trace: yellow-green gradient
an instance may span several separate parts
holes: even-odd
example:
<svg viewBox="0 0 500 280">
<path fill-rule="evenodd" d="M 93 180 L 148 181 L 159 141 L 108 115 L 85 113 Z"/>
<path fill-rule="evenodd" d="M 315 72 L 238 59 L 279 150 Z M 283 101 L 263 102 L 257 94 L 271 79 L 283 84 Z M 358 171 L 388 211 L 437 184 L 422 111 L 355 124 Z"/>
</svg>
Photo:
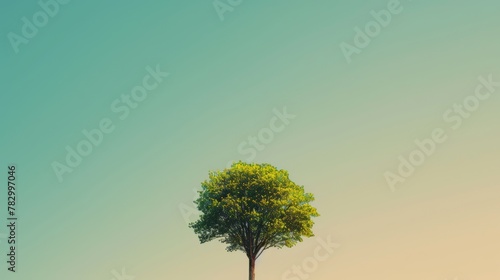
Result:
<svg viewBox="0 0 500 280">
<path fill-rule="evenodd" d="M 12 32 L 20 35 L 23 21 L 41 9 L 37 1 L 4 1 L 0 6 L 2 43 L 0 76 L 1 148 L 0 234 L 5 233 L 7 165 L 16 164 L 18 171 L 18 273 L 7 272 L 5 239 L 0 239 L 0 279 L 101 280 L 116 279 L 112 272 L 124 270 L 138 280 L 181 279 L 247 280 L 247 261 L 244 253 L 227 253 L 218 241 L 201 245 L 182 217 L 179 205 L 192 206 L 193 191 L 207 176 L 207 171 L 224 168 L 228 161 L 248 158 L 237 151 L 239 144 L 268 126 L 275 108 L 297 116 L 253 159 L 289 170 L 292 179 L 317 196 L 314 205 L 321 214 L 315 225 L 316 237 L 337 241 L 342 246 L 308 275 L 309 279 L 443 280 L 448 279 L 485 280 L 500 278 L 500 144 L 500 88 L 454 131 L 442 116 L 445 111 L 474 93 L 480 75 L 500 82 L 500 2 L 491 0 L 467 1 L 401 1 L 403 10 L 348 64 L 339 46 L 342 42 L 353 43 L 354 30 L 372 20 L 371 11 L 385 9 L 389 1 L 244 1 L 220 21 L 211 0 L 203 1 L 69 1 L 15 54 L 7 35 Z M 303 279 L 295 275 L 283 278 L 285 272 L 313 255 L 318 243 L 314 237 L 291 249 L 269 250 L 258 260 L 256 275 L 259 280 Z M 449 139 L 392 193 L 383 174 L 397 171 L 399 155 L 406 157 L 415 147 L 414 140 L 426 138 L 438 127 L 445 129 Z M 60 183 L 51 165 L 55 160 L 64 164 L 67 144 L 74 148 L 84 137 L 81 130 L 97 128 L 101 119 L 110 118 L 116 128 Z M 147 65 L 171 73 L 123 122 L 110 108 L 112 102 L 143 82 Z"/>
</svg>

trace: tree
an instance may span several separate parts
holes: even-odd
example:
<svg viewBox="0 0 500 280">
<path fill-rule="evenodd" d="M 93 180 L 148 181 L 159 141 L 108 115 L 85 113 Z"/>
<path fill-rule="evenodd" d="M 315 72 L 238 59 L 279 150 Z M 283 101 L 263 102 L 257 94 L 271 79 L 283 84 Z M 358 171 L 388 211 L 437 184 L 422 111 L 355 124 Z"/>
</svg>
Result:
<svg viewBox="0 0 500 280">
<path fill-rule="evenodd" d="M 303 240 L 302 236 L 310 237 L 314 236 L 312 230 L 313 222 L 310 218 L 319 216 L 317 210 L 309 204 L 315 199 L 311 193 L 305 193 L 304 188 L 291 181 L 287 171 L 278 169 L 270 164 L 249 164 L 241 161 L 222 171 L 209 172 L 209 179 L 203 182 L 199 197 L 195 202 L 201 214 L 198 220 L 189 225 L 198 236 L 201 244 L 216 239 L 228 245 L 226 251 L 243 251 L 249 259 L 249 280 L 255 280 L 255 261 L 266 249 L 273 248 L 292 247 Z"/>
</svg>

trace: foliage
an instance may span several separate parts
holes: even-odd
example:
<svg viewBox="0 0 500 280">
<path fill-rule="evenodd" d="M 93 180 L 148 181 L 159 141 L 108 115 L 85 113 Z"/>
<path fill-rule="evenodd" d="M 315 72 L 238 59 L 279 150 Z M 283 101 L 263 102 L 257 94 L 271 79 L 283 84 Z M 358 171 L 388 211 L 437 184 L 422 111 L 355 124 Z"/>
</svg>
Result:
<svg viewBox="0 0 500 280">
<path fill-rule="evenodd" d="M 256 259 L 267 249 L 273 247 L 279 248 L 293 246 L 302 240 L 302 236 L 310 237 L 314 235 L 312 231 L 313 222 L 310 218 L 319 216 L 317 210 L 309 204 L 315 199 L 311 193 L 305 193 L 304 188 L 291 181 L 287 171 L 278 169 L 272 165 L 264 164 L 245 163 L 241 161 L 222 171 L 209 172 L 209 179 L 203 182 L 199 197 L 195 202 L 198 208 L 202 213 L 198 220 L 190 225 L 198 236 L 201 244 L 216 239 L 228 245 L 227 250 L 232 251 L 240 250 L 246 253 L 249 258 Z"/>
</svg>

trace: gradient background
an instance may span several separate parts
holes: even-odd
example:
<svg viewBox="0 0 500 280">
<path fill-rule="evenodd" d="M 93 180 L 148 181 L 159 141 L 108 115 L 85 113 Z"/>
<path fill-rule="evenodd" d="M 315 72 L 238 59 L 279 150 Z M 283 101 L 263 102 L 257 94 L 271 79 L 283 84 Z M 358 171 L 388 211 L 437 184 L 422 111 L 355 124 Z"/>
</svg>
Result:
<svg viewBox="0 0 500 280">
<path fill-rule="evenodd" d="M 223 169 L 229 160 L 247 158 L 237 152 L 238 144 L 267 126 L 273 110 L 285 107 L 297 117 L 256 156 L 255 162 L 267 162 L 289 171 L 293 180 L 315 194 L 320 217 L 316 219 L 315 236 L 326 239 L 329 235 L 342 246 L 310 275 L 308 279 L 440 280 L 444 279 L 491 280 L 500 278 L 500 171 L 499 90 L 455 132 L 440 116 L 453 105 L 474 92 L 478 76 L 491 74 L 500 81 L 500 2 L 492 0 L 468 1 L 402 1 L 403 11 L 348 65 L 338 45 L 343 41 L 352 43 L 355 26 L 363 27 L 371 18 L 370 11 L 384 9 L 389 1 L 245 1 L 221 21 L 209 1 L 73 1 L 61 8 L 58 14 L 15 54 L 6 36 L 10 32 L 20 33 L 23 16 L 30 17 L 40 9 L 36 1 L 2 2 L 0 34 L 4 34 L 1 46 L 1 136 L 0 167 L 6 174 L 9 163 L 18 165 L 18 273 L 6 272 L 6 239 L 0 239 L 0 279 L 107 280 L 123 268 L 137 280 L 180 279 L 247 279 L 247 258 L 242 252 L 227 253 L 219 242 L 200 245 L 178 207 L 192 207 L 193 192 L 207 176 L 209 170 Z M 415 147 L 413 140 L 428 137 L 435 127 L 443 127 L 450 138 L 406 182 L 391 192 L 382 174 L 397 169 L 399 155 L 407 156 Z M 83 138 L 81 130 L 95 128 L 104 117 L 112 118 L 116 128 L 61 184 L 50 167 L 53 161 L 64 162 L 66 144 L 74 147 Z M 292 249 L 268 250 L 258 261 L 256 275 L 259 280 L 281 279 L 284 272 L 313 254 L 318 242 L 312 237 Z M 146 66 L 158 65 L 172 74 L 122 122 L 109 109 L 111 102 L 142 82 Z M 3 225 L 6 214 L 6 190 L 2 186 L 0 216 Z"/>
</svg>

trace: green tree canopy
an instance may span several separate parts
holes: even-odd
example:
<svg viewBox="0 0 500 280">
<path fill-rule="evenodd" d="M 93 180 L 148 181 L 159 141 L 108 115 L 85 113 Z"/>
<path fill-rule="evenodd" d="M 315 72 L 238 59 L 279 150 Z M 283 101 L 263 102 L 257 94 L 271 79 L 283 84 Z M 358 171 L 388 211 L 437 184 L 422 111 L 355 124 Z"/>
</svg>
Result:
<svg viewBox="0 0 500 280">
<path fill-rule="evenodd" d="M 198 236 L 201 244 L 216 239 L 226 244 L 228 251 L 243 251 L 249 259 L 249 279 L 254 280 L 254 271 L 255 261 L 266 249 L 273 248 L 291 247 L 302 241 L 303 236 L 309 237 L 314 236 L 312 230 L 313 222 L 310 218 L 319 216 L 317 210 L 309 204 L 314 200 L 313 195 L 304 191 L 304 187 L 298 185 L 290 180 L 287 170 L 279 170 L 270 164 L 255 164 L 245 163 L 241 161 L 222 171 L 209 172 L 209 179 L 203 182 L 199 197 L 195 202 L 201 214 L 198 220 L 190 225 Z"/>
</svg>

